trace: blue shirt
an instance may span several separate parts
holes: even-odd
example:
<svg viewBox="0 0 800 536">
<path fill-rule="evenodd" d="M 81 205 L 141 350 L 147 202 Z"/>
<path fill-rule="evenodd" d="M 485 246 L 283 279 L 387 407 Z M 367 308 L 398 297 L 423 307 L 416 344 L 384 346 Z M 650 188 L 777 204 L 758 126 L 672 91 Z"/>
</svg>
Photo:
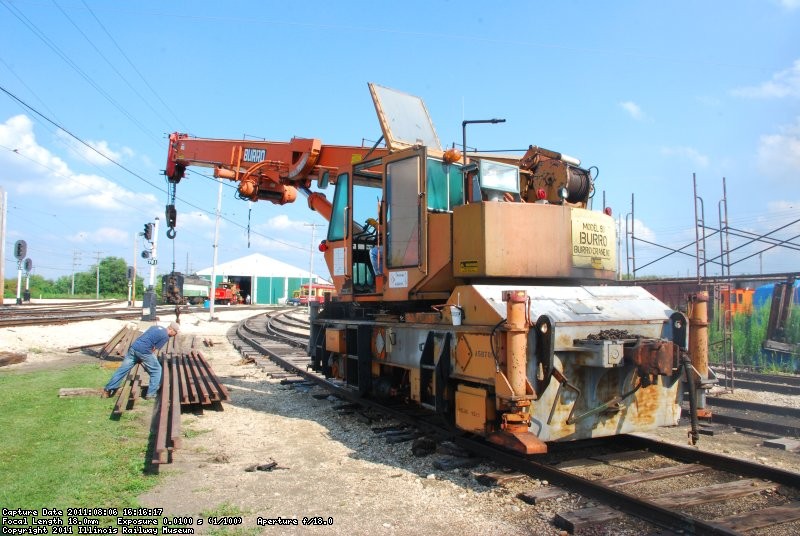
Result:
<svg viewBox="0 0 800 536">
<path fill-rule="evenodd" d="M 169 339 L 169 335 L 166 328 L 159 326 L 151 326 L 137 339 L 134 342 L 131 346 L 135 351 L 142 353 L 151 353 L 155 347 L 156 351 L 165 345 Z"/>
</svg>

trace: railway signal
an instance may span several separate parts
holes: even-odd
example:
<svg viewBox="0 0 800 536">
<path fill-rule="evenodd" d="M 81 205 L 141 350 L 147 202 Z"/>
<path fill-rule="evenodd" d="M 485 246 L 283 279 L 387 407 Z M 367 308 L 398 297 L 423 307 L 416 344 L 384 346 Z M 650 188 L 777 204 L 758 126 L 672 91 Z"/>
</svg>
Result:
<svg viewBox="0 0 800 536">
<path fill-rule="evenodd" d="M 30 292 L 29 288 L 30 276 L 33 266 L 32 259 L 27 258 L 22 262 L 26 275 L 26 279 L 25 290 L 23 296 L 23 301 L 30 302 Z"/>
<path fill-rule="evenodd" d="M 27 251 L 27 244 L 25 240 L 16 240 L 14 247 L 14 255 L 17 260 L 21 261 L 25 258 Z"/>
<path fill-rule="evenodd" d="M 150 241 L 149 249 L 143 251 L 142 255 L 150 266 L 150 278 L 149 285 L 143 297 L 143 308 L 142 321 L 156 320 L 156 296 L 154 288 L 155 282 L 155 273 L 157 261 L 157 247 L 159 218 L 157 216 L 152 223 L 146 223 L 144 229 L 144 236 L 146 240 Z"/>
<path fill-rule="evenodd" d="M 17 240 L 14 245 L 14 255 L 18 262 L 18 271 L 17 286 L 16 305 L 22 305 L 21 290 L 21 285 L 23 262 L 27 253 L 27 244 L 25 240 Z"/>
</svg>

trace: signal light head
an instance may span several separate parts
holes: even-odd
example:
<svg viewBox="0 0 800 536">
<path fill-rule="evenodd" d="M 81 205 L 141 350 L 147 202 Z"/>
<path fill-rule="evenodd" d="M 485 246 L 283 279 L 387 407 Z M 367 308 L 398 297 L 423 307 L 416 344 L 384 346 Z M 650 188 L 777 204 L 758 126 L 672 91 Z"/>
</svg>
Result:
<svg viewBox="0 0 800 536">
<path fill-rule="evenodd" d="M 326 241 L 324 240 L 319 244 L 318 248 L 320 252 L 325 252 L 328 250 L 328 246 Z"/>
<path fill-rule="evenodd" d="M 544 189 L 542 188 L 540 188 L 536 190 L 536 196 L 538 200 L 542 200 L 546 199 L 546 193 Z"/>
<path fill-rule="evenodd" d="M 603 211 L 607 216 L 612 216 L 612 208 L 610 207 L 605 207 Z"/>
</svg>

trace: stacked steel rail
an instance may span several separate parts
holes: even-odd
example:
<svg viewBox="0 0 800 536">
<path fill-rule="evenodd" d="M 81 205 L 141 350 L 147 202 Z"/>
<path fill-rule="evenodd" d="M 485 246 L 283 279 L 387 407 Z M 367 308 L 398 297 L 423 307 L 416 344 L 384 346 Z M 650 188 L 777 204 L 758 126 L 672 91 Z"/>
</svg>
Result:
<svg viewBox="0 0 800 536">
<path fill-rule="evenodd" d="M 180 336 L 172 339 L 158 355 L 162 368 L 162 384 L 156 399 L 151 427 L 151 436 L 154 440 L 151 463 L 155 465 L 170 463 L 173 450 L 181 448 L 181 414 L 184 410 L 197 412 L 207 408 L 222 410 L 221 403 L 229 399 L 229 394 L 200 350 L 194 348 L 199 339 L 193 336 L 189 339 Z M 132 409 L 139 399 L 144 387 L 141 375 L 141 367 L 138 363 L 129 373 L 119 390 L 112 414 L 112 418 L 118 418 L 125 410 Z M 114 335 L 99 352 L 101 358 L 126 355 L 130 345 L 140 332 L 127 326 Z"/>
</svg>

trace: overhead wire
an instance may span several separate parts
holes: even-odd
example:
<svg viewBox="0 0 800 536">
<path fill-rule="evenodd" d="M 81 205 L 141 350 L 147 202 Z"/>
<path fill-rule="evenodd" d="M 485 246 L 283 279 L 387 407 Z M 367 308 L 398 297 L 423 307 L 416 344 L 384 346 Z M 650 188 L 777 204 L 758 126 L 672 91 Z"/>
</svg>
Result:
<svg viewBox="0 0 800 536">
<path fill-rule="evenodd" d="M 46 116 L 35 108 L 28 104 L 4 87 L 0 85 L 0 90 L 14 100 L 38 116 L 94 152 L 106 160 L 150 186 L 163 193 L 168 193 L 168 190 L 157 185 L 100 151 L 58 123 Z M 306 251 L 306 247 L 293 244 L 253 231 L 252 233 L 285 246 Z M 216 218 L 216 214 L 204 208 L 189 202 L 176 196 L 177 199 L 187 205 Z M 220 218 L 242 229 L 246 231 L 247 227 L 229 218 L 222 216 Z"/>
<path fill-rule="evenodd" d="M 110 33 L 85 0 L 81 0 L 84 6 L 116 48 L 120 54 L 126 61 L 144 84 L 151 92 L 161 104 L 168 113 L 176 120 L 177 124 L 181 125 L 184 131 L 188 130 L 166 102 L 162 98 L 160 94 L 154 89 L 118 43 L 111 33 Z"/>
<path fill-rule="evenodd" d="M 156 140 L 159 138 L 150 131 L 97 83 L 84 71 L 43 32 L 15 6 L 13 7 L 5 0 L 0 0 L 4 7 L 37 37 L 101 95 L 144 133 L 148 137 Z"/>
<path fill-rule="evenodd" d="M 148 108 L 166 124 L 168 124 L 168 122 L 132 84 L 128 80 L 95 44 L 92 40 L 78 25 L 59 4 L 56 0 L 52 0 L 52 2 L 62 14 L 72 25 L 95 51 L 117 75 L 136 95 L 144 104 Z"/>
</svg>

